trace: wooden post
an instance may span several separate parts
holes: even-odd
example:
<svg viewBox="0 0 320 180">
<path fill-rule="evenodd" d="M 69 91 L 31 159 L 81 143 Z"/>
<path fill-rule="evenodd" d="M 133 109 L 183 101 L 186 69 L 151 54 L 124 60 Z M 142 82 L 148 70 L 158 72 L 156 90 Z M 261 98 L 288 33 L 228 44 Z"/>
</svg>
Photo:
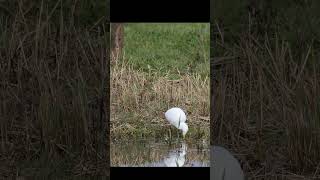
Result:
<svg viewBox="0 0 320 180">
<path fill-rule="evenodd" d="M 111 64 L 113 64 L 117 62 L 122 55 L 123 44 L 124 36 L 124 28 L 122 23 L 112 23 L 111 26 Z"/>
</svg>

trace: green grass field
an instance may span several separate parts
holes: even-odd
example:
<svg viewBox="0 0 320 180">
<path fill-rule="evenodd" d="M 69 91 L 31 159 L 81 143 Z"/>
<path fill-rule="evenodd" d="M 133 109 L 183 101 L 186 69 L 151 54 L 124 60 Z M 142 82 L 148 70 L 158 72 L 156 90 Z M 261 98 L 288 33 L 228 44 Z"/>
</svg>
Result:
<svg viewBox="0 0 320 180">
<path fill-rule="evenodd" d="M 125 24 L 124 51 L 124 57 L 126 61 L 136 69 L 140 69 L 146 72 L 153 71 L 159 72 L 163 75 L 168 73 L 170 75 L 192 73 L 196 73 L 205 76 L 209 76 L 210 69 L 209 64 L 210 36 L 210 28 L 209 24 L 201 23 L 158 23 L 156 24 L 136 23 L 134 24 Z"/>
</svg>

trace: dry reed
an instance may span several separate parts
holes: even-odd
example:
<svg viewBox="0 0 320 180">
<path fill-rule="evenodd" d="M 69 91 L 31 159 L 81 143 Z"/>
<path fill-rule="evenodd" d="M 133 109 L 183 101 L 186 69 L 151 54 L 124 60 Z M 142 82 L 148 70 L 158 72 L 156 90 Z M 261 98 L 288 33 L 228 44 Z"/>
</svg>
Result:
<svg viewBox="0 0 320 180">
<path fill-rule="evenodd" d="M 300 50 L 301 59 L 295 59 L 292 54 L 292 50 L 287 42 L 280 39 L 276 34 L 272 39 L 266 35 L 263 41 L 255 39 L 252 35 L 243 36 L 231 47 L 216 38 L 216 45 L 224 49 L 226 54 L 222 57 L 214 57 L 212 65 L 222 64 L 222 69 L 215 71 L 211 88 L 213 93 L 211 110 L 213 123 L 211 138 L 213 144 L 220 144 L 232 150 L 241 161 L 246 174 L 249 179 L 320 179 L 320 156 L 320 98 L 320 77 L 318 56 L 311 42 L 306 51 Z"/>
<path fill-rule="evenodd" d="M 209 78 L 202 78 L 197 75 L 179 75 L 179 79 L 175 80 L 170 80 L 168 76 L 160 76 L 155 72 L 144 72 L 134 69 L 127 63 L 121 63 L 113 65 L 111 72 L 111 136 L 115 138 L 120 138 L 133 135 L 141 137 L 151 136 L 154 137 L 161 137 L 168 124 L 164 118 L 164 113 L 169 107 L 177 106 L 186 109 L 190 132 L 189 137 L 193 137 L 197 136 L 207 138 L 209 137 Z"/>
<path fill-rule="evenodd" d="M 106 158 L 105 135 L 105 116 L 102 112 L 101 106 L 107 91 L 104 82 L 106 82 L 106 43 L 107 34 L 105 25 L 98 22 L 94 25 L 86 28 L 78 27 L 74 21 L 70 21 L 66 17 L 74 19 L 64 9 L 62 1 L 52 3 L 42 1 L 37 2 L 25 1 L 10 1 L 14 13 L 9 16 L 0 16 L 1 21 L 0 58 L 0 168 L 0 179 L 12 179 L 17 176 L 35 179 L 62 179 L 66 176 L 77 176 L 86 174 L 95 175 L 104 175 L 108 174 Z"/>
</svg>

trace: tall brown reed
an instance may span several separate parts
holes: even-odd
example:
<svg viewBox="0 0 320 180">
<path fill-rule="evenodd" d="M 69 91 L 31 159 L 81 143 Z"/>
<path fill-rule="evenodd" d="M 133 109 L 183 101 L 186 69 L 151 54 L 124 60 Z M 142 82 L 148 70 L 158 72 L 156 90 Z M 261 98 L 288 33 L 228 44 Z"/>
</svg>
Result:
<svg viewBox="0 0 320 180">
<path fill-rule="evenodd" d="M 225 50 L 225 56 L 213 58 L 213 65 L 222 64 L 222 71 L 217 71 L 213 82 L 213 105 L 211 110 L 214 123 L 213 133 L 213 143 L 222 144 L 241 154 L 237 156 L 242 162 L 248 178 L 265 179 L 281 177 L 286 178 L 302 177 L 306 178 L 319 177 L 320 148 L 319 89 L 319 73 L 318 51 L 314 49 L 312 41 L 305 50 L 300 49 L 301 59 L 294 58 L 290 44 L 276 34 L 274 35 L 267 34 L 262 41 L 249 34 L 238 38 L 238 41 L 231 45 L 216 39 L 216 45 Z"/>
<path fill-rule="evenodd" d="M 14 1 L 16 13 L 11 16 L 2 16 L 1 28 L 0 63 L 0 118 L 1 170 L 0 176 L 6 179 L 13 178 L 17 175 L 24 177 L 53 178 L 62 178 L 67 175 L 99 174 L 106 174 L 105 151 L 106 147 L 97 146 L 105 141 L 105 129 L 101 129 L 105 123 L 105 115 L 101 114 L 100 104 L 106 93 L 105 87 L 106 69 L 106 30 L 103 24 L 86 28 L 81 28 L 76 26 L 66 18 L 67 14 L 63 8 L 62 1 L 57 1 L 52 8 L 49 3 L 42 1 L 38 4 L 30 3 L 23 1 Z M 31 13 L 30 9 L 34 9 L 36 13 Z M 59 17 L 57 22 L 53 17 Z"/>
</svg>

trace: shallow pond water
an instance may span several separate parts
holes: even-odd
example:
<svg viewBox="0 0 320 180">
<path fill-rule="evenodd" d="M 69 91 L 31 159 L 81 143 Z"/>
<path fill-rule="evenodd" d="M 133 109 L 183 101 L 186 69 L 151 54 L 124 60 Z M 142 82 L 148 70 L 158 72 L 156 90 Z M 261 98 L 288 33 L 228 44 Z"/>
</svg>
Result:
<svg viewBox="0 0 320 180">
<path fill-rule="evenodd" d="M 165 141 L 147 140 L 136 140 L 134 141 L 125 141 L 111 142 L 110 153 L 111 162 L 111 166 L 116 167 L 210 167 L 210 148 L 207 143 L 203 142 L 194 142 L 178 141 L 169 143 Z"/>
</svg>

